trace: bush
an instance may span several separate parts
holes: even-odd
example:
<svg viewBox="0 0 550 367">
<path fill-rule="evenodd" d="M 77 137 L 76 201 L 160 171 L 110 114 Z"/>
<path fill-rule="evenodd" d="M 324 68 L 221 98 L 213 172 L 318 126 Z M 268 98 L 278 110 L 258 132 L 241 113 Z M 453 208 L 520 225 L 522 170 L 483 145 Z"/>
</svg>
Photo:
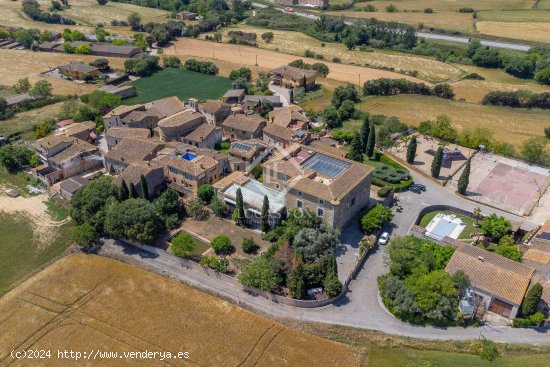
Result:
<svg viewBox="0 0 550 367">
<path fill-rule="evenodd" d="M 260 246 L 256 244 L 254 240 L 251 238 L 244 238 L 242 242 L 241 247 L 243 251 L 244 252 L 248 254 L 256 253 Z"/>
<path fill-rule="evenodd" d="M 538 283 L 531 287 L 528 291 L 523 302 L 522 307 L 522 313 L 527 316 L 535 313 L 538 304 L 542 296 L 543 290 L 542 284 Z"/>
<path fill-rule="evenodd" d="M 210 204 L 214 196 L 214 189 L 212 185 L 210 184 L 203 184 L 198 188 L 197 193 L 198 198 L 200 198 L 206 205 Z"/>
<path fill-rule="evenodd" d="M 163 67 L 166 68 L 180 68 L 181 66 L 181 62 L 179 58 L 175 56 L 168 56 L 163 58 Z"/>
<path fill-rule="evenodd" d="M 219 70 L 216 64 L 209 61 L 199 61 L 195 59 L 187 59 L 184 65 L 184 69 L 201 73 L 209 75 L 214 75 L 218 74 Z"/>
<path fill-rule="evenodd" d="M 195 242 L 193 237 L 189 234 L 185 232 L 180 232 L 174 237 L 170 241 L 172 245 L 171 250 L 173 254 L 181 258 L 189 258 L 189 252 L 193 251 Z"/>
<path fill-rule="evenodd" d="M 513 321 L 512 326 L 515 328 L 526 328 L 534 326 L 540 326 L 544 320 L 545 318 L 544 314 L 539 311 L 525 318 L 515 318 Z"/>
<path fill-rule="evenodd" d="M 230 253 L 233 249 L 233 246 L 229 237 L 225 235 L 219 235 L 215 237 L 214 237 L 211 242 L 210 244 L 216 253 L 217 254 L 226 254 Z"/>
<path fill-rule="evenodd" d="M 361 217 L 360 224 L 362 231 L 366 234 L 372 234 L 376 231 L 382 228 L 385 223 L 389 222 L 393 218 L 393 214 L 390 208 L 384 206 L 380 204 L 377 204 Z"/>
<path fill-rule="evenodd" d="M 425 8 L 424 11 L 424 13 L 428 13 L 429 14 L 433 13 L 433 9 L 431 8 Z"/>
<path fill-rule="evenodd" d="M 210 255 L 208 256 L 201 257 L 201 258 L 199 262 L 200 264 L 208 267 L 219 272 L 223 273 L 227 272 L 229 265 L 229 261 L 226 259 L 220 259 L 214 256 Z"/>
<path fill-rule="evenodd" d="M 388 196 L 393 189 L 393 187 L 391 186 L 385 186 L 381 188 L 380 188 L 377 193 L 379 197 L 383 197 L 384 198 Z"/>
</svg>

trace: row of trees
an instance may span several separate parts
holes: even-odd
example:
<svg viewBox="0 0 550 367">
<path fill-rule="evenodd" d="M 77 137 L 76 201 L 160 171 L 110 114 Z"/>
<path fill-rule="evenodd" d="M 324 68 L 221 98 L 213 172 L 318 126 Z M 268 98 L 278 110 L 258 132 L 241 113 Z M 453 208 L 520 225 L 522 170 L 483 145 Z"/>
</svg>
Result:
<svg viewBox="0 0 550 367">
<path fill-rule="evenodd" d="M 486 94 L 482 100 L 482 104 L 489 105 L 505 106 L 519 108 L 537 108 L 546 109 L 550 108 L 550 92 L 539 93 L 535 93 L 525 90 L 519 90 L 517 91 L 491 91 Z"/>
<path fill-rule="evenodd" d="M 376 130 L 374 124 L 370 124 L 369 117 L 367 114 L 364 118 L 359 132 L 355 133 L 351 142 L 351 147 L 350 152 L 348 156 L 349 159 L 359 162 L 363 162 L 365 153 L 368 159 L 369 158 L 374 156 L 374 152 L 376 141 Z"/>
<path fill-rule="evenodd" d="M 410 81 L 406 79 L 400 79 L 380 78 L 378 79 L 370 80 L 364 83 L 363 88 L 363 93 L 365 96 L 372 95 L 385 96 L 403 94 L 417 94 L 430 96 L 434 96 L 447 99 L 453 99 L 455 95 L 450 85 L 445 83 L 435 85 L 434 87 L 430 87 L 423 83 L 418 83 Z"/>
<path fill-rule="evenodd" d="M 71 19 L 66 17 L 59 14 L 46 11 L 41 11 L 39 3 L 35 0 L 22 0 L 22 11 L 33 20 L 41 22 L 57 24 L 75 25 L 77 23 Z"/>
<path fill-rule="evenodd" d="M 137 58 L 133 58 L 125 60 L 124 65 L 126 72 L 135 74 L 141 76 L 149 76 L 156 72 L 156 71 L 160 70 L 159 62 L 159 58 L 157 56 L 147 55 L 142 56 L 144 57 Z"/>
<path fill-rule="evenodd" d="M 315 70 L 320 76 L 325 77 L 329 74 L 329 69 L 327 65 L 323 63 L 314 63 L 312 64 L 306 63 L 302 60 L 304 59 L 298 59 L 289 63 L 289 66 L 309 70 Z"/>
<path fill-rule="evenodd" d="M 201 61 L 194 59 L 189 59 L 185 61 L 183 68 L 184 69 L 210 75 L 214 75 L 218 74 L 219 70 L 218 66 L 212 62 L 208 61 Z"/>
</svg>

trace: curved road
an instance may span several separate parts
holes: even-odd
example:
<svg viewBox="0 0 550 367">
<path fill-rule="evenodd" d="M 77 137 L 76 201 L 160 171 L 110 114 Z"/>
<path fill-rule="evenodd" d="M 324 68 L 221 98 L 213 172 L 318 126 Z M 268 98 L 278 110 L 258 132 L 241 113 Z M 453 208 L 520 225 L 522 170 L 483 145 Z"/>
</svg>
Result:
<svg viewBox="0 0 550 367">
<path fill-rule="evenodd" d="M 110 240 L 105 240 L 100 254 L 113 257 L 148 268 L 185 282 L 192 286 L 228 299 L 237 304 L 270 315 L 308 321 L 343 325 L 381 331 L 385 333 L 418 338 L 448 340 L 476 339 L 481 335 L 498 342 L 515 343 L 545 344 L 550 343 L 550 337 L 546 331 L 538 331 L 531 329 L 515 329 L 508 327 L 485 326 L 478 328 L 414 326 L 397 319 L 385 309 L 378 297 L 377 277 L 387 271 L 385 264 L 385 247 L 381 247 L 371 254 L 351 286 L 347 296 L 336 304 L 316 309 L 305 309 L 278 304 L 259 296 L 253 296 L 243 292 L 241 287 L 220 277 L 216 277 L 214 273 L 206 274 L 197 267 L 186 268 L 178 261 L 169 256 L 157 255 L 142 252 L 135 247 Z M 399 195 L 404 208 L 403 212 L 396 215 L 391 228 L 393 235 L 402 235 L 407 233 L 409 228 L 421 209 L 425 206 L 444 203 L 468 210 L 480 206 L 484 213 L 496 212 L 510 219 L 518 220 L 522 218 L 479 205 L 459 197 L 414 172 L 415 182 L 424 184 L 428 190 L 420 195 L 408 192 Z M 343 243 L 347 237 L 353 237 L 357 229 L 352 226 L 343 231 Z"/>
<path fill-rule="evenodd" d="M 531 49 L 530 45 L 515 43 L 509 43 L 496 41 L 480 40 L 481 45 L 505 49 L 527 52 Z M 434 39 L 466 44 L 470 43 L 470 38 L 446 35 L 434 33 L 420 32 L 416 32 L 416 36 L 422 38 Z M 295 11 L 292 15 L 308 18 L 314 20 L 320 19 L 319 16 L 309 13 Z M 267 5 L 259 3 L 252 3 L 253 6 L 259 8 L 266 8 Z M 356 21 L 348 20 L 344 22 L 349 25 L 352 25 Z M 276 7 L 274 9 L 284 12 L 284 8 Z"/>
</svg>

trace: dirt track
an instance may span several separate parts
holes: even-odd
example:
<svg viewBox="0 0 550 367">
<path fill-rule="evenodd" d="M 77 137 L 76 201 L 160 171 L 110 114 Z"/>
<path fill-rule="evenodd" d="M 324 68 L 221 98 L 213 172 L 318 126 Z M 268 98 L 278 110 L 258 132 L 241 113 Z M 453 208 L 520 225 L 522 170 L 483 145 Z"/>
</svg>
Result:
<svg viewBox="0 0 550 367">
<path fill-rule="evenodd" d="M 175 45 L 164 50 L 164 55 L 176 55 L 185 58 L 195 57 L 216 60 L 221 60 L 245 66 L 254 66 L 257 60 L 258 67 L 268 69 L 272 69 L 279 66 L 287 64 L 301 57 L 296 56 L 258 48 L 229 44 L 218 43 L 185 38 L 177 41 Z M 393 72 L 358 66 L 339 64 L 323 61 L 329 67 L 330 71 L 328 78 L 343 82 L 350 82 L 356 84 L 363 83 L 368 80 L 383 78 L 401 79 L 404 78 L 416 82 L 421 82 L 428 83 L 420 79 Z M 320 60 L 302 57 L 305 62 L 310 63 L 320 62 Z"/>
</svg>

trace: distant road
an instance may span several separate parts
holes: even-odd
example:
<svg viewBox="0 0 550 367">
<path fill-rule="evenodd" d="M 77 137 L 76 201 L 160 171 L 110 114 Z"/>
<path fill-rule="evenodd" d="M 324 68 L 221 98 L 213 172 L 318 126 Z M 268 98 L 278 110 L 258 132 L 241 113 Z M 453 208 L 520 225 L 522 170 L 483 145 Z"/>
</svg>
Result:
<svg viewBox="0 0 550 367">
<path fill-rule="evenodd" d="M 496 41 L 492 41 L 484 40 L 480 39 L 481 44 L 485 46 L 526 52 L 530 50 L 531 46 L 525 44 L 509 43 Z M 466 44 L 470 43 L 470 39 L 465 37 L 452 36 L 440 34 L 432 33 L 420 32 L 416 32 L 416 36 L 422 38 L 441 40 L 458 43 Z M 301 12 L 294 12 L 292 14 L 314 20 L 318 20 L 319 16 L 307 13 Z M 266 8 L 267 5 L 259 3 L 252 3 L 253 6 L 259 8 Z M 348 21 L 350 20 L 344 22 L 349 25 L 353 25 L 354 21 Z M 285 12 L 283 8 L 276 7 L 277 10 Z"/>
</svg>

